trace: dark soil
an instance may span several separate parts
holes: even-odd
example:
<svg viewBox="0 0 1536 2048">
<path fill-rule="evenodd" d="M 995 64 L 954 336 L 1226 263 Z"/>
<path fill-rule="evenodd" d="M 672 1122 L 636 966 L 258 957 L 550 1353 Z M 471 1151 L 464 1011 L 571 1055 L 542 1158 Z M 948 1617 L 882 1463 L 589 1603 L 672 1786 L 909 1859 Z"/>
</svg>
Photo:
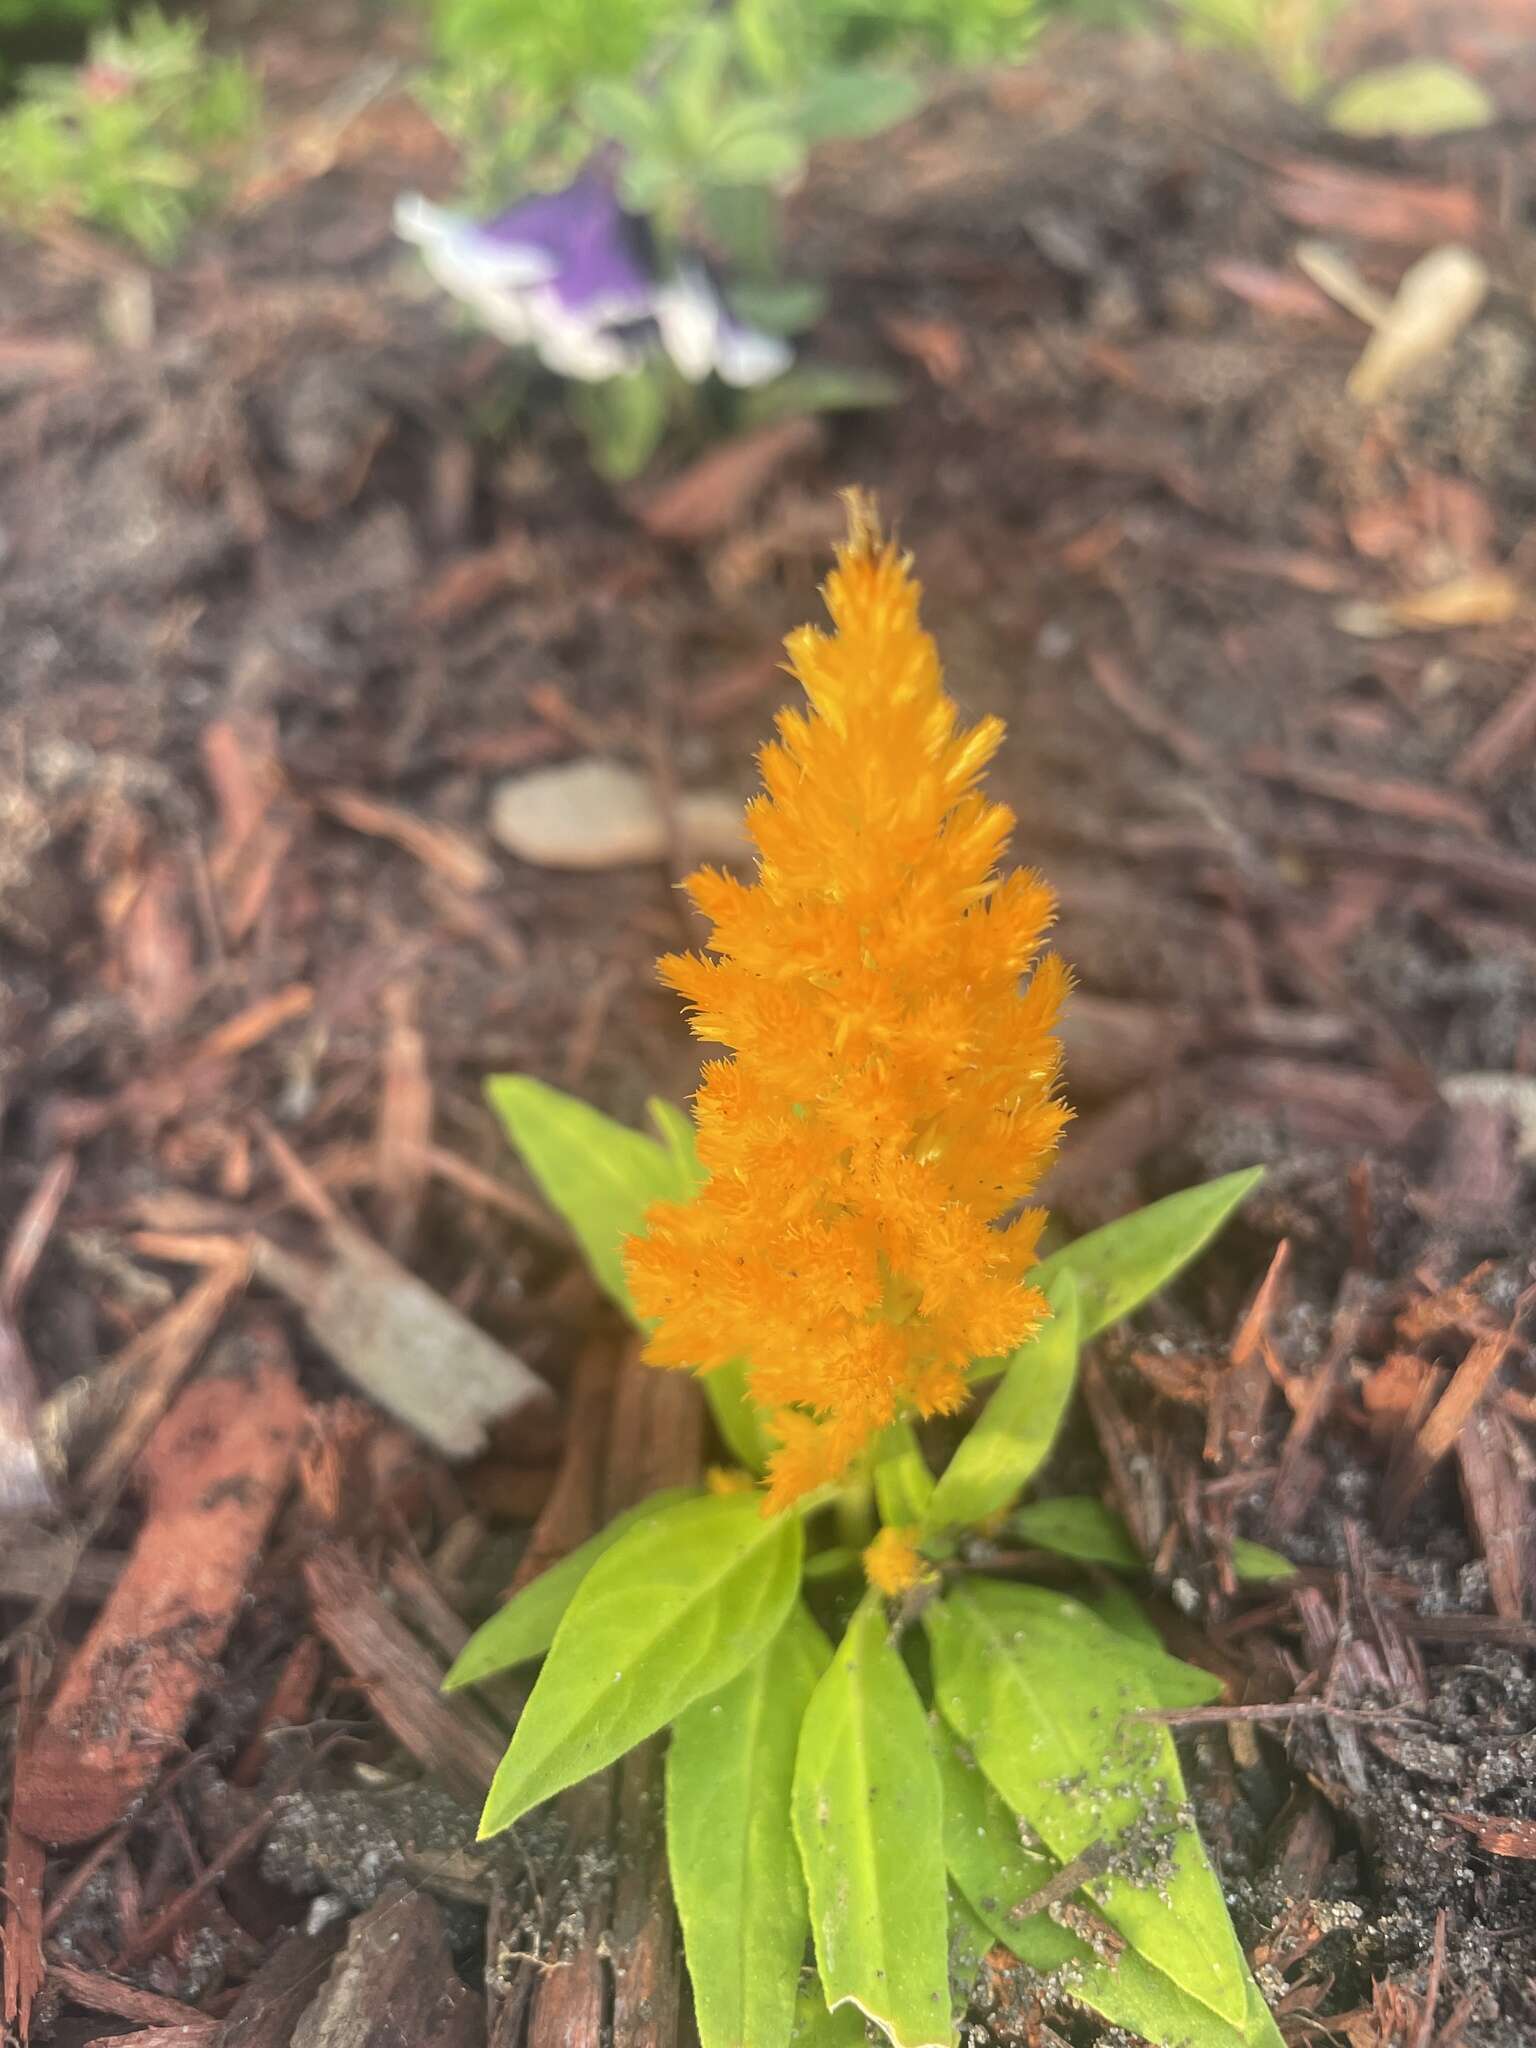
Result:
<svg viewBox="0 0 1536 2048">
<path fill-rule="evenodd" d="M 604 490 L 554 405 L 513 410 L 507 364 L 420 289 L 388 226 L 395 192 L 452 179 L 439 141 L 388 82 L 349 120 L 361 31 L 343 15 L 261 31 L 273 84 L 292 106 L 267 187 L 152 280 L 84 236 L 8 251 L 0 284 L 0 719 L 0 968 L 6 1120 L 0 1199 L 12 1220 L 62 1153 L 77 1170 L 21 1319 L 44 1396 L 91 1375 L 184 1286 L 181 1270 L 132 1231 L 230 1228 L 283 1202 L 261 1118 L 406 1264 L 561 1384 L 591 1311 L 547 1241 L 464 1184 L 436 1178 L 404 1201 L 368 1164 L 396 1026 L 421 1032 L 436 1145 L 516 1186 L 479 1088 L 486 1072 L 532 1070 L 634 1119 L 647 1093 L 684 1094 L 695 1055 L 650 962 L 688 930 L 665 866 L 556 875 L 495 851 L 484 822 L 499 777 L 593 751 L 633 759 L 676 789 L 749 789 L 752 751 L 786 693 L 777 642 L 810 611 L 846 482 L 870 485 L 916 554 L 956 697 L 1009 721 L 995 786 L 1020 817 L 1015 851 L 1054 880 L 1079 991 L 1066 1035 L 1077 1124 L 1049 1194 L 1069 1229 L 1250 1160 L 1272 1170 L 1218 1256 L 1111 1350 L 1055 1477 L 1110 1488 L 1156 1568 L 1177 1646 L 1221 1660 L 1239 1702 L 1305 1710 L 1191 1732 L 1192 1778 L 1248 1943 L 1296 2041 L 1517 2045 L 1536 2035 L 1536 1669 L 1527 1532 L 1536 1396 L 1525 1315 L 1536 1234 L 1536 715 L 1508 714 L 1536 673 L 1536 350 L 1531 65 L 1493 10 L 1479 41 L 1511 119 L 1496 131 L 1405 152 L 1330 142 L 1240 67 L 1140 40 L 1063 42 L 1018 75 L 957 85 L 897 139 L 827 152 L 793 211 L 793 260 L 834 287 L 822 352 L 900 375 L 900 404 L 790 441 L 753 489 L 718 471 L 699 486 L 691 541 L 666 540 L 654 495 Z M 1441 241 L 1475 244 L 1492 273 L 1484 313 L 1390 405 L 1364 410 L 1343 389 L 1366 330 L 1303 280 L 1292 250 L 1321 231 L 1382 291 Z M 387 1823 L 332 1868 L 297 1841 L 291 1813 L 258 1878 L 227 1894 L 223 1986 L 242 1980 L 312 1892 L 351 1910 L 414 1867 Z M 241 1745 L 300 1624 L 273 1590 L 234 1645 L 209 1729 Z M 220 857 L 235 807 L 210 727 L 229 733 L 273 834 L 241 922 Z M 1418 1464 L 1426 1418 L 1479 1344 L 1508 1339 L 1470 1423 Z M 1221 1560 L 1232 1530 L 1276 1544 L 1305 1568 L 1283 1593 L 1238 1593 Z M 309 998 L 244 1051 L 188 1060 L 217 1027 L 295 986 Z M 540 1496 L 533 1456 L 478 1475 L 485 1521 Z M 1463 585 L 1462 624 L 1408 631 L 1392 605 Z M 1289 1269 L 1246 1354 L 1232 1339 L 1281 1238 Z M 153 1988 L 199 2005 L 212 1981 L 166 1952 Z M 459 835 L 410 851 L 399 814 Z M 336 791 L 395 808 L 359 830 Z M 389 1750 L 353 1700 L 351 1728 L 376 1762 Z M 335 1382 L 294 1330 L 310 1389 Z"/>
</svg>

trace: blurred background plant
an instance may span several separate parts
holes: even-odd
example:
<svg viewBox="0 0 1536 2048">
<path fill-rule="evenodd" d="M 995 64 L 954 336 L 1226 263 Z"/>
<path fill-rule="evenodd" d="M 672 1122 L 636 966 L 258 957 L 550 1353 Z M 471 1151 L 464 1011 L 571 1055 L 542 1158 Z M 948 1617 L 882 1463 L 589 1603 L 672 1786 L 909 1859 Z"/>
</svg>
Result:
<svg viewBox="0 0 1536 2048">
<path fill-rule="evenodd" d="M 1231 48 L 1267 71 L 1282 91 L 1299 103 L 1320 102 L 1325 120 L 1338 131 L 1366 138 L 1421 138 L 1485 126 L 1494 118 L 1494 106 L 1483 88 L 1457 65 L 1418 59 L 1369 70 L 1338 83 L 1329 64 L 1329 35 L 1349 8 L 1350 0 L 1175 0 L 1185 39 L 1195 46 Z"/>
<path fill-rule="evenodd" d="M 222 197 L 221 172 L 233 147 L 253 132 L 259 100 L 251 74 L 241 60 L 209 54 L 197 20 L 171 20 L 152 8 L 136 12 L 124 28 L 105 27 L 92 36 L 85 62 L 74 65 L 33 64 L 25 68 L 13 103 L 0 116 L 0 216 L 35 233 L 53 223 L 79 222 L 120 235 L 154 261 L 172 257 L 193 217 Z M 78 16 L 88 0 L 65 0 Z"/>
</svg>

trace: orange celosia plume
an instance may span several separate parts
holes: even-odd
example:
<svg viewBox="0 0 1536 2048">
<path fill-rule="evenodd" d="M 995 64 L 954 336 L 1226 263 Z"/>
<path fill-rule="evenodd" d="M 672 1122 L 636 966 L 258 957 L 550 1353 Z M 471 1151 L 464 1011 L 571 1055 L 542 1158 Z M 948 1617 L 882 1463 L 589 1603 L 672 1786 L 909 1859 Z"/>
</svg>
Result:
<svg viewBox="0 0 1536 2048">
<path fill-rule="evenodd" d="M 1060 1050 L 1050 1033 L 1068 978 L 1057 957 L 1038 953 L 1054 900 L 1037 875 L 996 873 L 1014 818 L 975 787 L 1003 734 L 994 717 L 962 730 L 932 640 L 921 628 L 910 568 L 858 500 L 825 595 L 835 634 L 804 627 L 786 643 L 810 710 L 786 710 L 760 760 L 765 789 L 747 813 L 760 858 L 753 885 L 706 868 L 688 886 L 711 926 L 710 957 L 668 956 L 660 973 L 692 1006 L 695 1033 L 735 1053 L 705 1066 L 695 1108 L 706 1185 L 691 1203 L 655 1205 L 626 1262 L 636 1308 L 655 1324 L 645 1352 L 651 1363 L 707 1371 L 741 1357 L 776 1442 L 768 1502 L 776 1508 L 842 1472 L 871 1436 L 901 1414 L 947 1412 L 962 1403 L 968 1363 L 1015 1347 L 1039 1325 L 1046 1304 L 1024 1283 L 1043 1218 L 1038 1211 L 1001 1223 L 1049 1164 L 1068 1113 L 1056 1094 Z"/>
</svg>

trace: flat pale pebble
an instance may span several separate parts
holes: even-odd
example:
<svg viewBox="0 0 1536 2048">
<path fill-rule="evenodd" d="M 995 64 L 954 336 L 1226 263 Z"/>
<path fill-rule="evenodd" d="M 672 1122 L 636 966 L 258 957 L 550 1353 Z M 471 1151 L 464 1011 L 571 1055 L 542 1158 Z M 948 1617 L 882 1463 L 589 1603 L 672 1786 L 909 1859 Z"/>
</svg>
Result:
<svg viewBox="0 0 1536 2048">
<path fill-rule="evenodd" d="M 488 819 L 489 833 L 506 851 L 534 865 L 565 870 L 596 871 L 652 863 L 665 858 L 668 850 L 666 823 L 648 776 L 616 761 L 591 757 L 505 779 L 493 792 Z M 752 851 L 739 803 L 721 792 L 683 792 L 678 801 L 679 822 L 690 859 L 734 860 Z"/>
</svg>

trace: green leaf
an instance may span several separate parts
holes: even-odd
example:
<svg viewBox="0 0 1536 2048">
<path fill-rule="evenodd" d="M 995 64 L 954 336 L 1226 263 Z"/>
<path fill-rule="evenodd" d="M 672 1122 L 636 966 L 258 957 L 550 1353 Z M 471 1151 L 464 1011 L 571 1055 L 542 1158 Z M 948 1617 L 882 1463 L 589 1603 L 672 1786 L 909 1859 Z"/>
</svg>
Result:
<svg viewBox="0 0 1536 2048">
<path fill-rule="evenodd" d="M 673 1163 L 677 1174 L 679 1187 L 691 1194 L 701 1188 L 707 1177 L 698 1156 L 696 1127 L 688 1113 L 662 1097 L 647 1098 L 646 1108 Z"/>
<path fill-rule="evenodd" d="M 990 1940 L 996 1939 L 1042 1976 L 1064 1971 L 1073 1998 L 1113 2024 L 1166 2048 L 1280 2048 L 1281 2036 L 1250 1978 L 1246 1981 L 1247 2005 L 1242 2024 L 1230 2024 L 1181 1989 L 1130 1948 L 1113 1963 L 1099 1960 L 1090 1948 L 1044 1912 L 1017 1919 L 1014 1910 L 1059 1874 L 1057 1859 L 1022 1845 L 1018 1820 L 980 1770 L 949 1741 L 941 1738 L 938 1752 L 943 1785 L 946 1856 L 955 1883 Z"/>
<path fill-rule="evenodd" d="M 851 2003 L 885 2030 L 896 2048 L 948 2048 L 951 2038 L 948 1989 L 947 1915 L 939 1780 L 924 1709 L 886 1627 L 882 1604 L 871 1596 L 861 1604 L 806 1713 L 795 1772 L 793 1814 L 807 1885 L 820 1977 L 829 2007 Z"/>
<path fill-rule="evenodd" d="M 1234 1538 L 1232 1544 L 1232 1562 L 1237 1578 L 1245 1582 L 1261 1582 L 1292 1579 L 1297 1576 L 1298 1568 L 1293 1562 L 1267 1546 L 1241 1538 Z"/>
<path fill-rule="evenodd" d="M 661 441 L 668 419 L 669 387 L 664 365 L 653 363 L 599 382 L 575 384 L 569 392 L 569 405 L 586 438 L 595 468 L 610 483 L 630 482 L 643 471 Z"/>
<path fill-rule="evenodd" d="M 487 1098 L 545 1198 L 570 1227 L 580 1243 L 595 1277 L 613 1300 L 633 1315 L 622 1266 L 623 1243 L 642 1229 L 646 1211 L 657 1199 L 687 1200 L 694 1186 L 673 1155 L 651 1138 L 616 1122 L 581 1100 L 528 1076 L 503 1074 L 486 1082 Z"/>
<path fill-rule="evenodd" d="M 991 1932 L 957 1887 L 949 1886 L 949 1945 L 951 2006 L 957 2029 L 965 2017 L 984 1961 L 993 1944 Z"/>
<path fill-rule="evenodd" d="M 731 56 L 732 37 L 728 23 L 715 17 L 697 21 L 678 43 L 662 82 L 661 95 L 676 135 L 689 154 L 702 154 L 707 150 L 711 133 L 718 121 L 727 64 Z"/>
<path fill-rule="evenodd" d="M 1083 1602 L 1101 1622 L 1134 1643 L 1148 1647 L 1162 1654 L 1164 1650 L 1162 1639 L 1155 1625 L 1143 1606 L 1122 1582 L 1107 1580 L 1083 1596 Z M 1175 1701 L 1164 1699 L 1160 1704 L 1173 1705 Z"/>
<path fill-rule="evenodd" d="M 782 418 L 830 412 L 879 408 L 896 404 L 902 396 L 902 385 L 884 372 L 864 367 L 799 362 L 780 377 L 745 394 L 738 409 L 743 427 L 760 427 Z"/>
<path fill-rule="evenodd" d="M 921 1524 L 935 1484 L 911 1422 L 903 1420 L 889 1426 L 878 1439 L 874 1454 L 874 1482 L 876 1499 L 882 1522 L 889 1526 L 902 1527 Z"/>
<path fill-rule="evenodd" d="M 868 2035 L 862 2014 L 853 2005 L 846 2005 L 833 2012 L 827 2010 L 815 1972 L 807 1972 L 800 1978 L 790 2048 L 868 2048 Z"/>
<path fill-rule="evenodd" d="M 1146 1301 L 1207 1247 L 1219 1230 L 1263 1176 L 1264 1168 L 1256 1167 L 1227 1175 L 1167 1197 L 1082 1237 L 1039 1262 L 1028 1278 L 1043 1289 L 1061 1272 L 1070 1271 L 1078 1284 L 1080 1311 L 1079 1339 L 1084 1344 Z M 972 1370 L 972 1380 L 983 1380 L 1005 1370 L 1006 1360 L 982 1360 Z"/>
<path fill-rule="evenodd" d="M 619 142 L 632 151 L 642 150 L 651 145 L 659 130 L 658 116 L 653 101 L 635 85 L 612 78 L 598 78 L 589 82 L 580 95 L 579 108 L 584 119 L 599 133 Z"/>
<path fill-rule="evenodd" d="M 795 178 L 804 166 L 805 148 L 801 138 L 782 116 L 767 110 L 740 113 L 719 126 L 710 139 L 703 169 L 711 181 L 721 185 L 776 186 Z"/>
<path fill-rule="evenodd" d="M 1145 1571 L 1145 1562 L 1132 1541 L 1122 1519 L 1093 1497 L 1068 1496 L 1029 1504 L 1013 1512 L 1006 1525 L 1008 1533 L 1026 1543 L 1081 1561 L 1129 1571 Z"/>
<path fill-rule="evenodd" d="M 734 1360 L 700 1375 L 700 1382 L 720 1436 L 733 1455 L 751 1472 L 758 1475 L 766 1468 L 771 1450 L 760 1411 L 751 1400 L 747 1382 L 748 1367 L 744 1361 Z"/>
<path fill-rule="evenodd" d="M 796 1603 L 780 1633 L 730 1684 L 686 1709 L 675 1722 L 668 1753 L 666 1782 L 668 1863 L 693 1989 L 701 2048 L 783 2048 L 791 2037 L 798 1974 L 809 1928 L 805 1890 L 791 1822 L 791 1795 L 798 1741 L 806 1708 L 831 1659 L 824 1634 L 803 1606 Z"/>
<path fill-rule="evenodd" d="M 811 143 L 840 137 L 869 138 L 909 117 L 921 104 L 925 93 L 919 81 L 911 75 L 870 69 L 851 68 L 825 71 L 813 79 L 803 91 L 797 105 L 798 128 Z"/>
<path fill-rule="evenodd" d="M 731 310 L 738 319 L 748 324 L 779 335 L 795 335 L 803 332 L 815 324 L 825 313 L 828 295 L 824 286 L 809 280 L 787 280 L 779 281 L 745 280 L 731 285 L 728 294 Z"/>
<path fill-rule="evenodd" d="M 1051 1277 L 1047 1292 L 1052 1316 L 1036 1336 L 1012 1353 L 1001 1383 L 957 1448 L 930 1499 L 924 1525 L 931 1530 L 974 1526 L 1008 1506 L 1048 1456 L 1075 1386 L 1079 1355 L 1077 1290 L 1074 1276 L 1067 1270 Z"/>
<path fill-rule="evenodd" d="M 1030 1822 L 1050 1852 L 1066 1863 L 1102 1841 L 1136 1840 L 1147 1869 L 1139 1882 L 1117 1874 L 1086 1887 L 1105 1915 L 1144 1958 L 1233 2025 L 1244 2022 L 1247 1975 L 1217 1880 L 1194 1832 L 1175 1823 L 1186 1799 L 1176 1753 L 1166 1727 L 1132 1718 L 1133 1711 L 1162 1705 L 1180 1667 L 1107 1628 L 1079 1604 L 1040 1589 L 973 1580 L 958 1585 L 924 1614 L 934 1657 L 936 1703 L 1004 1799 Z"/>
<path fill-rule="evenodd" d="M 680 1500 L 697 1497 L 697 1489 L 679 1487 L 659 1491 L 638 1505 L 618 1515 L 601 1530 L 527 1584 L 473 1634 L 441 1682 L 445 1691 L 458 1690 L 543 1655 L 553 1640 L 560 1621 L 576 1591 L 594 1564 L 630 1529 Z"/>
<path fill-rule="evenodd" d="M 589 1570 L 570 1602 L 491 1788 L 480 1826 L 480 1838 L 497 1834 L 551 1795 L 603 1768 L 664 1726 L 696 1700 L 728 1683 L 779 1631 L 795 1598 L 804 1542 L 799 1516 L 764 1517 L 756 1497 L 734 1495 L 683 1500 L 635 1525 Z"/>
<path fill-rule="evenodd" d="M 1351 136 L 1423 138 L 1486 127 L 1498 117 L 1495 103 L 1481 84 L 1453 64 L 1432 60 L 1416 60 L 1372 70 L 1350 80 L 1333 97 L 1326 112 L 1329 127 Z"/>
<path fill-rule="evenodd" d="M 1029 1504 L 1016 1510 L 1006 1521 L 1007 1532 L 1020 1540 L 1080 1561 L 1126 1571 L 1143 1572 L 1148 1568 L 1121 1518 L 1093 1497 L 1066 1496 Z M 1233 1566 L 1238 1578 L 1245 1581 L 1282 1580 L 1296 1576 L 1296 1566 L 1273 1549 L 1236 1537 L 1232 1545 Z"/>
</svg>

